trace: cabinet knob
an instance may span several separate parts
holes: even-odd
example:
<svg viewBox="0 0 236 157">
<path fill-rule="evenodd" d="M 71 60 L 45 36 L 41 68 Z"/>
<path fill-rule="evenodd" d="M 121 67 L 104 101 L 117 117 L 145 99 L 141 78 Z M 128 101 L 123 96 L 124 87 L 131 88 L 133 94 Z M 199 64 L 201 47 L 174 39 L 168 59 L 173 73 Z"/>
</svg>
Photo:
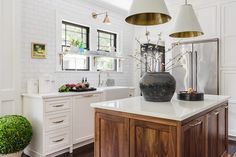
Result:
<svg viewBox="0 0 236 157">
<path fill-rule="evenodd" d="M 217 111 L 213 114 L 218 115 L 219 115 L 219 112 Z"/>
<path fill-rule="evenodd" d="M 199 121 L 193 124 L 188 125 L 191 127 L 194 127 L 202 124 L 202 121 Z"/>
</svg>

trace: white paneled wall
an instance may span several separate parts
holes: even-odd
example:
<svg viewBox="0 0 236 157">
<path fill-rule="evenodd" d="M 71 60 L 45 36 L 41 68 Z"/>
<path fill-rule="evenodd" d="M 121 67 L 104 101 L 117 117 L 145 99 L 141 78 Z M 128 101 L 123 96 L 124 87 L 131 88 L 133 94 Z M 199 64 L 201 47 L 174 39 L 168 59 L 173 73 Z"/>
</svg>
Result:
<svg viewBox="0 0 236 157">
<path fill-rule="evenodd" d="M 235 83 L 236 77 L 236 20 L 235 22 L 236 16 L 236 2 L 235 0 L 233 1 L 226 1 L 220 5 L 221 17 L 221 39 L 222 43 L 221 56 L 221 93 L 226 95 L 230 95 L 232 97 L 230 102 L 229 113 L 229 131 L 230 135 L 236 136 L 236 81 Z"/>
<path fill-rule="evenodd" d="M 133 31 L 132 27 L 128 25 L 124 22 L 124 17 L 127 12 L 113 11 L 115 8 L 108 8 L 104 4 L 104 8 L 82 0 L 23 0 L 22 7 L 22 31 L 23 35 L 22 39 L 22 55 L 21 60 L 23 76 L 22 79 L 22 91 L 25 92 L 27 79 L 36 78 L 44 74 L 49 74 L 54 76 L 56 80 L 56 88 L 65 83 L 74 83 L 81 81 L 82 77 L 87 77 L 93 86 L 96 86 L 98 81 L 98 72 L 63 72 L 57 71 L 57 63 L 59 62 L 58 55 L 61 50 L 61 21 L 65 20 L 88 26 L 90 27 L 90 46 L 91 50 L 97 50 L 97 29 L 101 29 L 118 33 L 119 51 L 120 52 L 125 55 L 132 53 Z M 132 85 L 132 65 L 129 60 L 125 60 L 123 64 L 124 65 L 122 73 L 111 73 L 110 78 L 114 78 L 117 85 Z M 31 59 L 31 42 L 47 43 L 47 50 L 48 54 L 47 59 L 38 60 L 36 59 Z M 106 25 L 102 23 L 104 17 L 102 16 L 95 20 L 90 16 L 94 12 L 101 12 L 108 11 L 112 25 Z"/>
<path fill-rule="evenodd" d="M 20 4 L 20 0 L 19 1 L 11 0 L 1 0 L 0 3 L 0 48 L 1 46 L 0 53 L 0 115 L 13 114 L 17 114 L 21 112 L 20 90 L 19 86 L 20 82 L 20 66 L 19 62 L 20 54 L 20 49 L 19 42 L 20 36 L 19 29 L 20 27 L 18 19 L 19 19 L 20 11 L 18 5 Z"/>
</svg>

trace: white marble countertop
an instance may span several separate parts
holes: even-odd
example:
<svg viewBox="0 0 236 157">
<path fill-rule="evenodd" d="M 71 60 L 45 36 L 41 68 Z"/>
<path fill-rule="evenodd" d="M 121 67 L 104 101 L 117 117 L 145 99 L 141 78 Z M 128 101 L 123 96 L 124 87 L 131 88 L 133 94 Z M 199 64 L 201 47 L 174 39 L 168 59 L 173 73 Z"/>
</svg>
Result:
<svg viewBox="0 0 236 157">
<path fill-rule="evenodd" d="M 130 88 L 128 89 L 132 90 L 136 89 L 134 87 L 118 86 L 113 86 L 109 87 L 98 87 L 96 91 L 80 92 L 61 92 L 63 93 L 57 92 L 42 94 L 31 94 L 25 93 L 21 95 L 24 97 L 41 98 L 46 98 L 61 97 L 74 96 L 81 95 L 85 95 L 94 94 L 103 93 L 105 89 L 106 90 L 116 89 L 125 88 Z"/>
<path fill-rule="evenodd" d="M 156 102 L 149 102 L 145 101 L 143 97 L 136 97 L 130 98 L 111 101 L 96 103 L 91 104 L 91 107 L 96 108 L 122 112 L 135 114 L 154 117 L 179 121 L 182 121 L 197 114 L 213 107 L 225 101 L 229 100 L 230 97 L 228 96 L 205 95 L 205 100 L 203 101 L 192 102 L 188 101 L 183 101 L 177 100 L 176 95 L 175 95 L 172 100 L 171 102 L 160 103 Z"/>
</svg>

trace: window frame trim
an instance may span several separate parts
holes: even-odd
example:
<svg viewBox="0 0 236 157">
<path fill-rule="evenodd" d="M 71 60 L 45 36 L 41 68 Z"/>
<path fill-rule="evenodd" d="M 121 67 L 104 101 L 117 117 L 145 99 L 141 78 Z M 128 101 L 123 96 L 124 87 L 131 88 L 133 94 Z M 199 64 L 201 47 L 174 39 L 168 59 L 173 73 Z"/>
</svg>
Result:
<svg viewBox="0 0 236 157">
<path fill-rule="evenodd" d="M 103 51 L 105 50 L 100 50 L 99 47 L 99 33 L 103 33 L 111 35 L 114 35 L 114 43 L 115 51 L 113 52 L 117 53 L 118 52 L 117 49 L 118 42 L 117 44 L 118 33 L 117 33 L 110 31 L 103 30 L 99 29 L 97 29 L 97 43 L 98 41 L 97 46 L 97 51 Z M 107 70 L 110 71 L 117 72 L 118 70 L 118 66 L 117 68 L 118 64 L 118 59 L 114 58 L 114 69 L 112 70 Z M 102 69 L 97 69 L 97 71 L 102 71 Z M 104 52 L 108 52 L 108 53 L 112 51 L 106 51 Z M 110 40 L 111 42 L 111 37 Z"/>
<path fill-rule="evenodd" d="M 103 33 L 111 35 L 114 35 L 114 43 L 115 51 L 113 52 L 117 52 L 117 46 L 118 44 L 117 43 L 118 39 L 117 41 L 118 35 L 118 34 L 114 32 L 102 30 L 101 29 L 97 29 L 97 43 L 98 41 L 97 47 L 97 51 L 103 51 L 105 50 L 100 50 L 99 47 L 99 34 L 100 32 Z M 112 52 L 110 51 L 104 51 L 107 52 Z M 110 39 L 111 41 L 111 38 Z"/>
<path fill-rule="evenodd" d="M 87 34 L 86 35 L 87 39 L 86 40 L 86 47 L 88 47 L 84 49 L 89 50 L 90 50 L 90 27 L 82 25 L 75 23 L 69 22 L 65 20 L 62 20 L 61 25 L 65 24 L 66 25 L 64 26 L 69 25 L 76 27 L 82 27 L 80 28 L 86 29 Z M 87 57 L 87 69 L 64 69 L 64 57 L 62 57 L 62 62 L 61 67 L 62 71 L 90 71 L 91 67 L 90 66 L 90 57 Z M 66 44 L 64 45 L 61 44 L 61 49 L 64 46 L 66 46 Z M 65 29 L 65 39 L 66 37 L 66 27 Z M 66 43 L 66 40 L 65 41 Z"/>
<path fill-rule="evenodd" d="M 62 24 L 69 25 L 76 27 L 80 27 L 86 29 L 87 31 L 86 37 L 87 35 L 86 44 L 87 44 L 86 47 L 87 47 L 86 50 L 90 50 L 90 41 L 89 43 L 90 39 L 90 27 L 78 24 L 66 21 L 67 20 L 62 20 Z M 66 31 L 65 32 L 66 34 Z"/>
</svg>

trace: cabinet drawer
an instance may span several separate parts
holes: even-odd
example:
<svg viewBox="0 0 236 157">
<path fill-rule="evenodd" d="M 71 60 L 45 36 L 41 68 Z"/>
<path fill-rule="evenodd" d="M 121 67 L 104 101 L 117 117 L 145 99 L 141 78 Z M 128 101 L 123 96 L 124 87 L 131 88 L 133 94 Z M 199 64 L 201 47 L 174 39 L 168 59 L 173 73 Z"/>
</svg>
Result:
<svg viewBox="0 0 236 157">
<path fill-rule="evenodd" d="M 71 125 L 71 112 L 69 111 L 65 112 L 63 112 L 55 114 L 46 115 L 45 120 L 46 127 L 46 131 L 58 130 L 56 129 L 58 129 L 67 127 Z"/>
<path fill-rule="evenodd" d="M 51 112 L 64 110 L 72 108 L 71 107 L 71 99 L 69 98 L 55 98 L 51 99 L 47 99 L 43 102 L 45 102 L 45 111 L 47 112 Z"/>
<path fill-rule="evenodd" d="M 46 134 L 45 141 L 46 142 L 45 145 L 46 149 L 45 149 L 47 154 L 50 154 L 58 151 L 63 149 L 67 147 L 70 147 L 71 144 L 70 129 L 68 128 L 64 129 L 62 129 L 57 131 Z"/>
</svg>

